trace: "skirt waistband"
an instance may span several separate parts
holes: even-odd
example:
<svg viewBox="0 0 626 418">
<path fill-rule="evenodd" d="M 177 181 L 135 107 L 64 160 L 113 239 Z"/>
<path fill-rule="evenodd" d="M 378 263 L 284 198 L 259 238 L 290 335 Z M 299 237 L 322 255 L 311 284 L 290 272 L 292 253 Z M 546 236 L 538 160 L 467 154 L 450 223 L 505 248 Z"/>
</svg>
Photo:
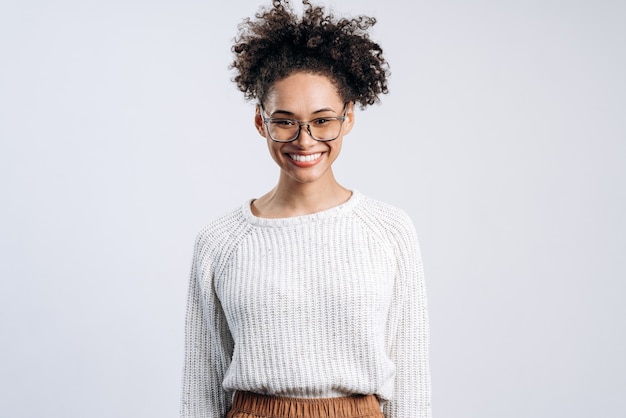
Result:
<svg viewBox="0 0 626 418">
<path fill-rule="evenodd" d="M 281 397 L 237 391 L 233 399 L 232 412 L 240 412 L 262 417 L 289 418 L 315 418 L 319 417 L 338 418 L 372 418 L 383 417 L 379 403 L 375 395 L 356 395 L 333 398 L 299 398 Z"/>
</svg>

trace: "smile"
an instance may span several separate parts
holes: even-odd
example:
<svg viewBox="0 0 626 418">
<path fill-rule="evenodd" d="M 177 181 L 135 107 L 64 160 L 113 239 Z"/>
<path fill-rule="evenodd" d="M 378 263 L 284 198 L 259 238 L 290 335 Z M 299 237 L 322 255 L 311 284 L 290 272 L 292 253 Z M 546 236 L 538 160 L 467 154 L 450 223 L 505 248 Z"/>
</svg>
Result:
<svg viewBox="0 0 626 418">
<path fill-rule="evenodd" d="M 322 154 L 323 153 L 318 153 L 306 155 L 294 154 L 289 153 L 288 155 L 292 160 L 300 162 L 310 162 L 319 159 Z"/>
</svg>

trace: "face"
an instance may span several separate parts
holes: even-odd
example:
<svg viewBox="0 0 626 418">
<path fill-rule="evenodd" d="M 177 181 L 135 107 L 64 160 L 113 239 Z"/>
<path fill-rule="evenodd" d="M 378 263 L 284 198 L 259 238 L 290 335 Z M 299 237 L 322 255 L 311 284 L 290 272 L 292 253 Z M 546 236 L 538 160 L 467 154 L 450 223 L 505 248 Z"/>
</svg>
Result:
<svg viewBox="0 0 626 418">
<path fill-rule="evenodd" d="M 339 154 L 343 136 L 351 131 L 354 121 L 353 103 L 347 104 L 345 118 L 338 138 L 329 142 L 318 142 L 309 135 L 305 126 L 302 126 L 299 136 L 295 141 L 287 143 L 277 143 L 271 140 L 262 119 L 260 112 L 265 112 L 265 117 L 293 119 L 301 121 L 306 121 L 326 117 L 335 117 L 344 115 L 344 104 L 333 83 L 325 76 L 307 73 L 295 73 L 275 83 L 270 91 L 262 109 L 258 105 L 255 117 L 255 124 L 259 133 L 266 138 L 271 156 L 281 169 L 281 180 L 302 183 L 311 183 L 333 179 L 331 166 Z"/>
</svg>

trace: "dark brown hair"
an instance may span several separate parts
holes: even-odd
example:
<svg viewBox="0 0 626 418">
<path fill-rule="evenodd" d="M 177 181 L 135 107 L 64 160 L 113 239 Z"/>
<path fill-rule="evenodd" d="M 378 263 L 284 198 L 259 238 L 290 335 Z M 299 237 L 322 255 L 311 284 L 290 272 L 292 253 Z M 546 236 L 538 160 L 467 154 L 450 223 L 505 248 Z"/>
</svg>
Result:
<svg viewBox="0 0 626 418">
<path fill-rule="evenodd" d="M 303 71 L 327 76 L 336 85 L 338 93 L 345 102 L 353 101 L 363 108 L 378 102 L 380 94 L 388 93 L 387 81 L 389 66 L 382 54 L 382 48 L 370 39 L 367 30 L 377 22 L 373 17 L 336 18 L 331 12 L 327 14 L 322 6 L 313 6 L 309 0 L 303 0 L 304 9 L 301 19 L 296 14 L 287 0 L 274 0 L 271 8 L 262 7 L 253 19 L 247 18 L 238 26 L 239 32 L 232 47 L 235 58 L 230 67 L 236 71 L 233 80 L 247 99 L 263 102 L 273 84 L 295 72 Z"/>
</svg>

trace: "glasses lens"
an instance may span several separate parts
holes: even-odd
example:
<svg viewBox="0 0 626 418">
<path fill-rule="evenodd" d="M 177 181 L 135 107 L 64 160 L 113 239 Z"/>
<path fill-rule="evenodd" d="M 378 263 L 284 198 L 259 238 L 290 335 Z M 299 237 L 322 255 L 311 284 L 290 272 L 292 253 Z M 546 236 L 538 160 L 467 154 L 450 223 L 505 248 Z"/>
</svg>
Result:
<svg viewBox="0 0 626 418">
<path fill-rule="evenodd" d="M 338 137 L 341 129 L 342 121 L 337 119 L 325 119 L 322 118 L 311 121 L 309 125 L 311 133 L 313 138 L 321 141 L 325 141 L 332 140 Z"/>
<path fill-rule="evenodd" d="M 286 142 L 294 139 L 298 135 L 299 125 L 296 121 L 285 119 L 276 119 L 269 122 L 268 126 L 270 135 L 274 140 L 278 141 L 282 141 Z"/>
</svg>

